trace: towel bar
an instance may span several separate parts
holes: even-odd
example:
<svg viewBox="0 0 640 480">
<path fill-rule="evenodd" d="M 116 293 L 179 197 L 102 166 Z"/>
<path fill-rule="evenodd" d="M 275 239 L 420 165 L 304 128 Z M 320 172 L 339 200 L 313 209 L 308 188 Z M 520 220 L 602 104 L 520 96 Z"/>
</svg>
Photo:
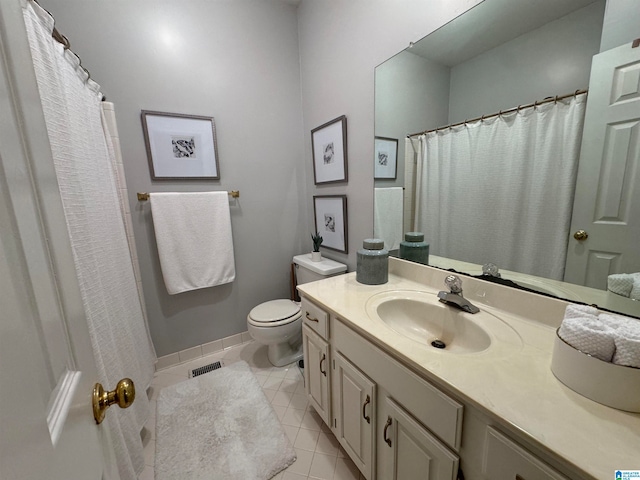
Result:
<svg viewBox="0 0 640 480">
<path fill-rule="evenodd" d="M 139 192 L 138 191 L 137 196 L 138 201 L 145 201 L 149 200 L 149 198 L 150 194 L 145 192 Z M 239 198 L 240 194 L 239 190 L 234 190 L 227 192 L 231 197 L 235 198 Z"/>
</svg>

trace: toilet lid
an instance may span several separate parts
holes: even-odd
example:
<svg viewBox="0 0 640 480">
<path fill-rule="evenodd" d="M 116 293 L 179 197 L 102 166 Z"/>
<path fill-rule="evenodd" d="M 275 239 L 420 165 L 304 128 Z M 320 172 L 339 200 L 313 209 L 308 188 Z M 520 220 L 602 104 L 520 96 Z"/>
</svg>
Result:
<svg viewBox="0 0 640 480">
<path fill-rule="evenodd" d="M 290 300 L 280 299 L 263 303 L 255 307 L 250 311 L 249 315 L 252 320 L 256 322 L 263 322 L 268 323 L 270 322 L 281 321 L 294 316 L 300 312 L 300 306 Z"/>
</svg>

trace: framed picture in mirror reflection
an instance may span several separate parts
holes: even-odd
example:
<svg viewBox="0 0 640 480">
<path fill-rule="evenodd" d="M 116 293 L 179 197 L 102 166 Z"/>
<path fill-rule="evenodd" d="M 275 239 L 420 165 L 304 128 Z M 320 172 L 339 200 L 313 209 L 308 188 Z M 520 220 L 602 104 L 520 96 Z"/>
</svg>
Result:
<svg viewBox="0 0 640 480">
<path fill-rule="evenodd" d="M 314 179 L 316 185 L 347 181 L 347 137 L 346 116 L 343 115 L 328 122 L 316 128 L 311 131 Z"/>
<path fill-rule="evenodd" d="M 375 137 L 374 148 L 374 179 L 396 179 L 397 175 L 397 166 L 398 140 L 396 139 L 384 137 Z"/>
</svg>

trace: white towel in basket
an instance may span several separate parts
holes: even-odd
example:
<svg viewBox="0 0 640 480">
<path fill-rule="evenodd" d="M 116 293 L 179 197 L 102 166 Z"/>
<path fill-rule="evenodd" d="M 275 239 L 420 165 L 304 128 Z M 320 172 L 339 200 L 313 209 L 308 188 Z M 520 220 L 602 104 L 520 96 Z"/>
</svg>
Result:
<svg viewBox="0 0 640 480">
<path fill-rule="evenodd" d="M 635 300 L 640 300 L 640 273 L 632 273 L 628 274 L 613 274 L 608 276 L 607 289 L 612 292 L 619 295 L 631 298 Z"/>
<path fill-rule="evenodd" d="M 596 316 L 590 313 L 584 306 L 576 305 L 569 305 L 566 312 L 558 333 L 561 338 L 576 349 L 605 361 L 611 362 L 615 351 L 615 330 L 606 324 Z M 578 316 L 579 310 L 583 310 L 582 316 Z"/>
<path fill-rule="evenodd" d="M 618 322 L 618 327 L 615 331 L 615 352 L 612 360 L 614 364 L 640 368 L 640 320 L 615 315 L 607 315 L 606 318 L 611 317 Z"/>
</svg>

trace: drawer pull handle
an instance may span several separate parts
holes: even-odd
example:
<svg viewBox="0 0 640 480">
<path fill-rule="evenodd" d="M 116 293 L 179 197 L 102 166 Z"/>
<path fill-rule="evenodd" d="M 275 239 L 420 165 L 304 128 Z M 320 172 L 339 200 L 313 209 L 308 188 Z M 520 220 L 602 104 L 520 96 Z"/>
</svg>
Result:
<svg viewBox="0 0 640 480">
<path fill-rule="evenodd" d="M 391 439 L 387 438 L 387 433 L 388 429 L 392 424 L 392 420 L 389 416 L 383 432 L 383 436 L 384 440 L 388 445 L 390 447 L 392 446 L 392 442 Z"/>
<path fill-rule="evenodd" d="M 362 412 L 363 418 L 368 422 L 366 423 L 370 424 L 370 418 L 365 412 L 366 406 L 371 403 L 371 399 L 369 395 L 368 394 L 362 408 Z"/>
<path fill-rule="evenodd" d="M 323 370 L 322 367 L 323 362 L 326 360 L 326 354 L 323 354 L 323 356 L 321 360 L 319 365 L 321 373 L 326 377 L 326 370 Z"/>
<path fill-rule="evenodd" d="M 320 321 L 316 318 L 314 318 L 310 317 L 310 314 L 307 310 L 305 317 L 306 315 L 306 319 L 313 322 L 318 322 Z"/>
</svg>

